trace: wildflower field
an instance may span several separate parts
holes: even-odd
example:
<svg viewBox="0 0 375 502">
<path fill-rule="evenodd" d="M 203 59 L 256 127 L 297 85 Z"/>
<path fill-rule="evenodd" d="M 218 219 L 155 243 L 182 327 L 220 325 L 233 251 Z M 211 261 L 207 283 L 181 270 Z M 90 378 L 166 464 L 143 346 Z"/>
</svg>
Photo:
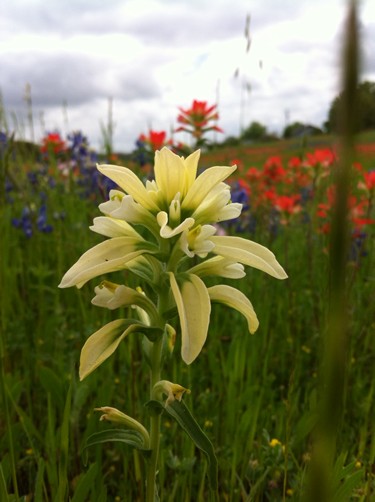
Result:
<svg viewBox="0 0 375 502">
<path fill-rule="evenodd" d="M 99 214 L 98 205 L 107 201 L 109 191 L 117 186 L 95 168 L 95 162 L 125 165 L 143 180 L 152 175 L 150 159 L 139 160 L 139 155 L 98 158 L 79 132 L 64 139 L 50 134 L 40 146 L 14 141 L 4 133 L 0 138 L 1 166 L 1 249 L 0 272 L 1 332 L 0 501 L 145 501 L 145 467 L 141 452 L 117 440 L 84 448 L 90 435 L 114 427 L 100 420 L 95 408 L 109 405 L 124 411 L 142 423 L 148 423 L 148 367 L 143 354 L 142 337 L 130 334 L 97 370 L 79 382 L 78 371 L 81 348 L 90 335 L 119 316 L 111 310 L 98 308 L 91 304 L 94 286 L 90 281 L 81 289 L 58 289 L 62 277 L 84 252 L 104 239 L 88 228 Z M 259 320 L 259 329 L 251 336 L 244 316 L 226 306 L 213 304 L 207 339 L 198 358 L 188 365 L 180 359 L 181 341 L 178 322 L 174 349 L 164 363 L 163 376 L 191 391 L 182 398 L 211 442 L 218 460 L 218 492 L 220 501 L 274 501 L 302 499 L 314 453 L 314 436 L 318 419 L 319 397 L 329 305 L 329 264 L 331 245 L 331 216 L 336 194 L 332 177 L 341 159 L 336 137 L 324 136 L 304 141 L 297 139 L 272 143 L 203 149 L 199 165 L 200 173 L 212 166 L 238 166 L 226 181 L 231 187 L 231 202 L 243 204 L 240 217 L 216 224 L 217 235 L 239 236 L 256 242 L 270 249 L 289 276 L 281 282 L 254 268 L 246 268 L 246 276 L 235 284 L 251 301 Z M 350 500 L 369 501 L 375 497 L 374 372 L 375 355 L 374 246 L 375 135 L 370 132 L 356 137 L 355 159 L 351 166 L 349 206 L 350 241 L 346 258 L 347 278 L 347 332 L 344 371 L 339 387 L 342 411 L 336 430 L 336 454 L 332 474 L 336 502 Z M 158 482 L 161 501 L 201 501 L 209 499 L 207 473 L 210 467 L 205 455 L 192 443 L 169 414 L 161 414 L 161 441 Z M 142 286 L 127 269 L 110 275 L 130 287 Z M 131 316 L 131 307 L 121 308 L 124 317 Z M 232 279 L 220 279 L 220 283 L 233 285 Z M 342 347 L 332 347 L 338 354 Z"/>
</svg>

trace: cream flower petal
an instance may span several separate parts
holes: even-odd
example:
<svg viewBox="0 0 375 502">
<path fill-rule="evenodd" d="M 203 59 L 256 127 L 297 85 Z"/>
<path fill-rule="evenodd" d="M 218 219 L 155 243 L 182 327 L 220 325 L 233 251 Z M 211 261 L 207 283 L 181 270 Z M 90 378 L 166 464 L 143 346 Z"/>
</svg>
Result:
<svg viewBox="0 0 375 502">
<path fill-rule="evenodd" d="M 187 218 L 176 227 L 172 229 L 168 224 L 168 215 L 165 211 L 157 213 L 157 221 L 160 227 L 160 236 L 164 238 L 170 238 L 181 233 L 185 230 L 190 228 L 194 225 L 195 221 L 193 218 Z"/>
<path fill-rule="evenodd" d="M 163 193 L 165 202 L 170 203 L 178 192 L 184 197 L 195 180 L 197 171 L 200 154 L 200 150 L 195 151 L 185 159 L 175 154 L 165 147 L 155 153 L 155 164 L 154 168 L 156 184 L 158 188 L 158 196 L 160 199 L 160 193 Z"/>
<path fill-rule="evenodd" d="M 236 218 L 241 214 L 242 208 L 242 204 L 238 203 L 230 203 L 230 187 L 224 183 L 219 183 L 208 195 L 192 215 L 196 220 L 197 223 L 203 223 L 209 221 L 213 223 L 224 221 Z"/>
<path fill-rule="evenodd" d="M 126 306 L 137 306 L 145 310 L 152 320 L 153 321 L 158 321 L 158 314 L 155 306 L 149 298 L 135 290 L 124 285 L 118 285 L 104 280 L 103 283 L 95 288 L 96 296 L 92 299 L 91 303 L 97 306 L 107 308 L 111 310 Z"/>
<path fill-rule="evenodd" d="M 157 186 L 155 180 L 146 180 L 145 186 L 148 192 L 151 201 L 159 208 L 163 207 L 164 206 L 164 202 L 163 195 L 161 191 Z"/>
<path fill-rule="evenodd" d="M 112 310 L 125 306 L 136 305 L 141 299 L 142 295 L 133 289 L 125 286 L 112 283 L 108 281 L 104 281 L 99 286 L 95 287 L 96 296 L 92 299 L 91 303 L 94 305 Z"/>
<path fill-rule="evenodd" d="M 196 221 L 196 222 L 201 224 L 209 222 L 213 223 L 218 221 L 218 217 L 221 210 L 226 206 L 230 205 L 230 191 L 229 186 L 224 183 L 220 183 L 215 186 L 207 196 L 193 213 L 192 216 Z"/>
<path fill-rule="evenodd" d="M 168 206 L 178 192 L 184 193 L 185 189 L 186 178 L 185 174 L 186 170 L 184 163 L 184 159 L 173 153 L 168 148 L 164 147 L 159 151 L 155 151 L 155 161 L 154 168 L 156 184 L 163 194 Z"/>
<path fill-rule="evenodd" d="M 286 279 L 287 275 L 282 267 L 277 261 L 274 254 L 267 248 L 257 243 L 240 237 L 224 236 L 213 236 L 210 240 L 216 245 L 212 251 L 215 254 L 223 256 L 244 264 L 261 270 L 278 279 Z"/>
<path fill-rule="evenodd" d="M 171 287 L 176 304 L 180 320 L 182 341 L 181 355 L 183 360 L 188 364 L 192 363 L 199 354 L 206 340 L 208 330 L 211 308 L 210 300 L 206 286 L 200 278 L 194 275 L 190 275 L 180 288 L 173 273 L 169 272 Z"/>
<path fill-rule="evenodd" d="M 110 215 L 111 212 L 117 209 L 121 205 L 121 201 L 125 194 L 122 192 L 118 190 L 111 190 L 109 193 L 109 200 L 103 203 L 99 204 L 99 208 L 102 213 L 106 215 Z"/>
<path fill-rule="evenodd" d="M 103 164 L 105 165 L 98 165 L 97 168 L 100 172 L 113 181 L 128 194 L 132 196 L 135 201 L 141 204 L 144 208 L 155 211 L 159 210 L 159 208 L 149 195 L 149 193 L 141 181 L 130 169 L 121 166 L 109 165 Z"/>
<path fill-rule="evenodd" d="M 80 380 L 85 378 L 114 353 L 121 342 L 127 335 L 140 329 L 142 326 L 138 324 L 129 324 L 129 321 L 122 319 L 118 319 L 107 324 L 89 337 L 85 343 L 81 351 L 79 372 Z"/>
<path fill-rule="evenodd" d="M 150 447 L 150 438 L 148 432 L 143 425 L 136 420 L 117 409 L 112 407 L 106 406 L 102 406 L 104 407 L 94 408 L 95 411 L 99 411 L 103 413 L 99 420 L 102 421 L 109 421 L 109 422 L 122 425 L 124 428 L 135 430 L 142 435 L 144 449 L 148 450 Z"/>
<path fill-rule="evenodd" d="M 213 187 L 209 193 L 194 212 L 193 214 L 199 214 L 205 211 L 212 206 L 218 207 L 220 208 L 224 206 L 230 202 L 231 193 L 230 192 L 230 186 L 224 182 L 220 182 Z"/>
<path fill-rule="evenodd" d="M 159 190 L 158 188 L 155 180 L 146 180 L 146 185 L 145 183 L 146 189 L 150 192 L 158 192 Z"/>
<path fill-rule="evenodd" d="M 201 226 L 199 225 L 191 230 L 187 230 L 182 233 L 180 240 L 180 247 L 185 254 L 190 257 L 197 255 L 201 257 L 205 257 L 208 253 L 212 251 L 214 247 L 214 245 L 210 239 L 216 232 L 216 228 L 211 225 L 205 225 Z"/>
<path fill-rule="evenodd" d="M 204 200 L 214 187 L 228 177 L 236 170 L 236 166 L 229 167 L 223 166 L 216 166 L 207 169 L 197 178 L 189 189 L 181 205 L 182 209 L 189 210 L 195 210 Z"/>
<path fill-rule="evenodd" d="M 219 285 L 208 288 L 208 293 L 211 301 L 216 301 L 224 304 L 238 311 L 246 317 L 249 331 L 252 335 L 257 330 L 259 323 L 255 312 L 251 303 L 243 293 L 235 288 L 225 285 Z"/>
<path fill-rule="evenodd" d="M 243 205 L 240 203 L 230 203 L 224 207 L 219 211 L 218 211 L 215 222 L 220 222 L 229 220 L 234 219 L 239 217 L 241 213 Z"/>
<path fill-rule="evenodd" d="M 107 308 L 108 303 L 113 299 L 115 289 L 120 285 L 112 283 L 108 281 L 103 281 L 103 283 L 98 286 L 94 288 L 96 295 L 91 301 L 92 304 L 100 307 Z M 103 284 L 106 283 L 106 285 Z"/>
<path fill-rule="evenodd" d="M 170 221 L 174 223 L 179 224 L 181 217 L 181 205 L 180 201 L 181 195 L 179 192 L 175 195 L 175 197 L 171 202 L 169 208 L 169 215 Z"/>
<path fill-rule="evenodd" d="M 125 221 L 105 216 L 100 216 L 93 219 L 93 225 L 88 227 L 93 231 L 99 234 L 103 235 L 107 237 L 132 236 L 141 239 L 140 234 L 132 227 Z"/>
<path fill-rule="evenodd" d="M 129 223 L 142 225 L 146 227 L 155 233 L 158 233 L 158 226 L 153 215 L 146 209 L 140 204 L 135 201 L 131 195 L 125 195 L 123 198 L 119 207 L 110 213 L 110 216 L 118 219 L 122 219 Z"/>
<path fill-rule="evenodd" d="M 59 285 L 60 289 L 73 286 L 81 287 L 88 281 L 93 278 L 106 273 L 124 269 L 126 265 L 129 261 L 146 252 L 151 252 L 152 246 L 144 241 L 134 237 L 115 237 L 97 245 L 85 252 L 73 266 L 67 271 Z"/>
<path fill-rule="evenodd" d="M 194 182 L 195 181 L 197 172 L 198 164 L 200 156 L 200 150 L 197 150 L 191 154 L 185 159 L 186 175 L 186 189 L 185 193 L 182 193 L 182 196 L 185 196 L 187 192 Z"/>
<path fill-rule="evenodd" d="M 210 275 L 221 277 L 233 279 L 238 279 L 242 278 L 246 276 L 243 265 L 221 256 L 216 256 L 204 261 L 188 270 L 187 273 L 192 274 L 198 275 L 199 277 L 212 276 Z"/>
<path fill-rule="evenodd" d="M 162 401 L 163 395 L 167 395 L 167 399 L 165 403 L 167 405 L 176 400 L 181 401 L 182 397 L 185 392 L 190 394 L 190 390 L 185 388 L 178 384 L 176 384 L 166 380 L 161 380 L 155 384 L 152 390 L 152 397 L 158 400 L 158 401 Z"/>
</svg>

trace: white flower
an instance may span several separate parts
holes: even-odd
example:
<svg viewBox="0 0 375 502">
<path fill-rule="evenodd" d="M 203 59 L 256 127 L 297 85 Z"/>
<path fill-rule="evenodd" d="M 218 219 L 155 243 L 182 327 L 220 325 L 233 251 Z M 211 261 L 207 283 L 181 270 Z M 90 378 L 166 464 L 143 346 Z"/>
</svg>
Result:
<svg viewBox="0 0 375 502">
<path fill-rule="evenodd" d="M 278 279 L 285 279 L 287 275 L 271 251 L 259 244 L 240 237 L 216 235 L 215 223 L 239 217 L 243 205 L 230 202 L 230 186 L 224 182 L 235 170 L 236 166 L 216 166 L 206 169 L 197 177 L 198 164 L 200 152 L 196 151 L 185 159 L 164 148 L 155 154 L 155 179 L 143 184 L 131 170 L 125 167 L 106 165 L 98 166 L 99 171 L 116 183 L 120 189 L 110 191 L 110 200 L 98 206 L 105 216 L 95 217 L 91 230 L 108 238 L 82 255 L 61 280 L 60 287 L 81 286 L 91 279 L 106 273 L 127 269 L 146 281 L 156 298 L 162 291 L 164 295 L 163 312 L 158 312 L 154 303 L 144 295 L 124 285 L 115 285 L 105 280 L 95 291 L 94 305 L 113 309 L 127 305 L 134 305 L 147 318 L 144 324 L 150 328 L 156 324 L 161 329 L 161 314 L 167 323 L 177 310 L 181 328 L 181 354 L 184 361 L 189 364 L 198 356 L 206 340 L 210 320 L 211 302 L 220 302 L 242 313 L 247 321 L 249 333 L 254 333 L 258 326 L 258 321 L 251 303 L 240 291 L 229 286 L 220 285 L 207 288 L 203 279 L 210 275 L 233 279 L 245 277 L 244 265 L 256 268 Z M 127 325 L 123 319 L 120 323 L 112 322 L 90 337 L 83 351 L 83 375 L 88 374 L 113 352 L 121 339 L 137 327 Z M 94 351 L 96 357 L 90 358 L 90 350 Z M 105 356 L 100 356 L 100 350 L 105 350 Z"/>
</svg>

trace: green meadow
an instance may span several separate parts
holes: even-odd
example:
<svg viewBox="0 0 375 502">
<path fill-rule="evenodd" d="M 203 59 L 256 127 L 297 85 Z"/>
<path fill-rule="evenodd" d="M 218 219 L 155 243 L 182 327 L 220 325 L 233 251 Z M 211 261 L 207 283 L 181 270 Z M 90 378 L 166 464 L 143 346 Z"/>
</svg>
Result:
<svg viewBox="0 0 375 502">
<path fill-rule="evenodd" d="M 294 140 L 213 149 L 202 153 L 200 167 L 238 163 L 238 171 L 230 180 L 234 191 L 240 182 L 250 207 L 243 212 L 240 225 L 235 221 L 221 229 L 228 234 L 249 238 L 271 249 L 290 277 L 280 282 L 250 267 L 244 279 L 226 282 L 242 290 L 251 301 L 261 324 L 254 336 L 248 333 L 245 319 L 233 310 L 214 304 L 208 338 L 201 355 L 189 367 L 181 360 L 178 324 L 175 350 L 164 364 L 162 377 L 192 390 L 183 399 L 214 446 L 219 466 L 219 501 L 302 501 L 314 456 L 315 431 L 319 425 L 319 410 L 330 306 L 330 201 L 327 195 L 337 159 L 302 162 L 316 151 L 336 148 L 335 138 L 323 136 L 306 141 Z M 1 259 L 0 264 L 1 345 L 0 414 L 0 500 L 6 502 L 24 501 L 91 502 L 145 500 L 145 467 L 141 453 L 120 442 L 108 442 L 84 449 L 85 442 L 92 434 L 114 426 L 99 421 L 98 406 L 112 406 L 122 410 L 143 423 L 148 423 L 148 367 L 143 356 L 141 336 L 130 335 L 110 358 L 81 383 L 78 377 L 80 351 L 86 339 L 105 323 L 129 312 L 112 312 L 92 306 L 93 280 L 80 289 L 58 289 L 62 276 L 85 251 L 104 239 L 89 230 L 93 218 L 100 215 L 98 207 L 108 194 L 98 191 L 83 195 L 79 174 L 62 175 L 55 158 L 49 157 L 46 168 L 32 183 L 30 175 L 40 169 L 32 151 L 4 151 L 1 158 L 1 188 L 10 178 L 13 190 L 2 192 L 0 210 Z M 355 160 L 361 167 L 352 168 L 351 232 L 346 257 L 346 346 L 342 377 L 337 389 L 341 408 L 335 432 L 336 444 L 332 475 L 335 501 L 372 501 L 375 496 L 375 378 L 374 225 L 373 188 L 364 175 L 375 168 L 375 134 L 367 133 L 358 137 Z M 172 418 L 163 414 L 160 467 L 158 474 L 160 500 L 169 502 L 208 501 L 207 460 Z M 289 197 L 296 196 L 288 207 L 271 197 L 263 197 L 268 190 Z M 133 168 L 143 178 L 146 173 L 132 160 L 119 157 L 117 163 Z M 38 228 L 39 208 L 44 202 L 48 217 L 43 231 Z M 125 285 L 138 286 L 130 272 L 117 273 Z M 20 220 L 26 207 L 31 220 L 28 237 Z M 267 163 L 271 170 L 269 186 L 258 184 Z M 302 161 L 293 167 L 289 162 L 293 157 Z M 277 175 L 271 168 L 277 166 L 285 170 Z M 342 347 L 336 345 L 329 349 L 338 354 Z"/>
</svg>

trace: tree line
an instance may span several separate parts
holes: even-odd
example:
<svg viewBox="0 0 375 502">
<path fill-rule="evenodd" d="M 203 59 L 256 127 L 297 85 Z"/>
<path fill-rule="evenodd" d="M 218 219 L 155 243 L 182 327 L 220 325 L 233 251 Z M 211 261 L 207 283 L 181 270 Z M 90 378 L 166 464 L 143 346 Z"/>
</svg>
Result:
<svg viewBox="0 0 375 502">
<path fill-rule="evenodd" d="M 322 134 L 333 134 L 338 133 L 340 129 L 342 94 L 340 93 L 333 99 L 328 112 L 327 120 L 319 128 L 318 126 L 297 121 L 286 125 L 281 133 L 281 137 L 285 139 L 296 137 L 310 136 Z M 371 129 L 375 129 L 375 82 L 365 81 L 357 85 L 357 93 L 356 97 L 357 103 L 357 112 L 353 119 L 355 123 L 355 131 L 359 132 Z M 249 141 L 273 141 L 280 138 L 274 133 L 269 132 L 265 125 L 257 121 L 252 121 L 249 126 L 242 131 L 239 137 L 229 137 L 224 140 L 222 144 L 232 144 Z"/>
</svg>

